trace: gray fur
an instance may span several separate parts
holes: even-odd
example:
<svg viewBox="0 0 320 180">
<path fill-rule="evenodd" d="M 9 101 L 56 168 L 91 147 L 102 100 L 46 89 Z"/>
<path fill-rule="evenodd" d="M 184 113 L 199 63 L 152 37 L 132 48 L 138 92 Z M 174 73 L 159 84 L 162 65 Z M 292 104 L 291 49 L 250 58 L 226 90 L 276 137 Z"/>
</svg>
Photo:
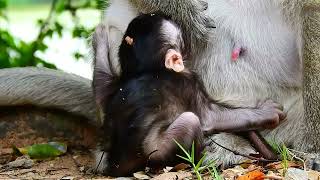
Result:
<svg viewBox="0 0 320 180">
<path fill-rule="evenodd" d="M 202 3 L 197 4 L 197 0 L 113 0 L 110 7 L 106 11 L 105 22 L 108 26 L 111 54 L 113 58 L 113 66 L 117 68 L 117 51 L 120 41 L 128 23 L 140 12 L 147 12 L 159 10 L 171 15 L 182 26 L 186 36 L 191 38 L 186 43 L 192 44 L 193 62 L 192 66 L 202 77 L 206 87 L 212 97 L 228 104 L 241 107 L 252 107 L 261 99 L 270 98 L 282 104 L 287 114 L 287 120 L 274 130 L 262 132 L 266 138 L 274 138 L 297 150 L 306 151 L 310 142 L 304 140 L 310 137 L 319 138 L 319 135 L 315 134 L 313 130 L 306 134 L 306 127 L 303 120 L 302 67 L 300 48 L 301 38 L 299 34 L 300 22 L 296 12 L 300 12 L 300 0 L 272 0 L 268 1 L 256 0 L 208 0 L 208 9 L 199 8 Z M 48 70 L 28 68 L 24 69 L 0 70 L 0 105 L 10 105 L 31 104 L 66 109 L 70 112 L 80 113 L 91 120 L 95 120 L 95 110 L 89 81 L 65 73 Z M 231 134 L 219 134 L 212 136 L 216 141 L 227 147 L 246 153 L 250 153 L 254 151 L 250 144 L 242 139 Z M 242 158 L 213 145 L 208 147 L 210 158 L 215 159 L 224 164 L 236 163 Z M 246 49 L 243 55 L 235 62 L 231 62 L 231 53 L 235 42 Z M 211 17 L 217 28 L 213 29 L 208 26 Z"/>
<path fill-rule="evenodd" d="M 32 105 L 43 107 L 59 109 L 85 117 L 94 124 L 96 124 L 96 110 L 91 87 L 91 81 L 82 77 L 67 73 L 57 70 L 53 70 L 45 68 L 34 68 L 13 68 L 0 70 L 0 106 Z"/>
<path fill-rule="evenodd" d="M 320 135 L 320 104 L 319 106 L 320 98 L 320 62 L 320 2 L 316 3 L 311 3 L 305 6 L 303 13 L 304 15 L 304 24 L 303 35 L 304 43 L 304 51 L 303 55 L 304 61 L 304 86 L 305 114 L 305 118 L 307 126 L 307 132 L 308 136 L 304 140 L 310 145 L 306 147 L 309 151 L 316 152 L 320 152 L 320 143 L 319 139 Z"/>
<path fill-rule="evenodd" d="M 275 129 L 271 131 L 267 131 L 263 132 L 266 138 L 274 138 L 278 141 L 299 150 L 305 150 L 305 145 L 302 139 L 304 134 L 302 95 L 302 67 L 298 52 L 298 47 L 296 43 L 296 32 L 287 23 L 282 14 L 281 7 L 276 3 L 272 1 L 249 0 L 235 1 L 231 5 L 230 1 L 222 0 L 209 1 L 209 12 L 215 21 L 217 28 L 211 32 L 211 39 L 201 59 L 196 61 L 195 67 L 202 76 L 207 89 L 214 99 L 217 99 L 224 103 L 242 107 L 252 106 L 258 101 L 262 99 L 270 98 L 282 104 L 287 115 L 287 120 Z M 212 137 L 219 141 L 225 146 L 248 154 L 250 147 L 248 143 L 236 143 L 233 135 L 220 135 Z M 231 153 L 216 147 L 210 147 L 210 157 L 226 164 L 237 163 L 240 157 L 223 158 L 225 155 Z M 235 42 L 239 42 L 246 50 L 243 55 L 236 62 L 232 62 L 230 56 Z M 240 144 L 244 149 L 238 149 L 236 144 Z"/>
<path fill-rule="evenodd" d="M 207 7 L 207 2 L 200 0 L 169 0 L 164 3 L 160 0 L 129 0 L 140 12 L 145 13 L 151 13 L 156 11 L 160 11 L 167 15 L 171 16 L 174 21 L 181 26 L 183 31 L 189 31 L 184 38 L 188 41 L 192 42 L 187 44 L 191 45 L 190 50 L 196 52 L 201 44 L 201 42 L 207 39 L 208 32 L 212 29 L 213 25 L 213 20 L 208 17 L 204 12 Z M 177 10 L 181 12 L 177 17 Z M 198 46 L 192 46 L 196 44 Z M 192 31 L 188 30 L 192 29 Z"/>
<path fill-rule="evenodd" d="M 273 130 L 262 132 L 266 138 L 273 138 L 297 150 L 306 151 L 307 142 L 303 141 L 306 134 L 303 119 L 302 74 L 302 65 L 300 51 L 300 21 L 299 14 L 295 16 L 296 12 L 300 12 L 301 1 L 275 0 L 268 1 L 254 0 L 208 0 L 208 9 L 204 11 L 196 7 L 197 0 L 187 0 L 183 1 L 175 0 L 162 1 L 158 0 L 121 0 L 112 2 L 106 14 L 106 24 L 115 27 L 116 23 L 110 21 L 108 11 L 115 13 L 111 16 L 116 16 L 119 1 L 139 12 L 146 12 L 161 11 L 169 15 L 181 25 L 187 37 L 192 37 L 186 40 L 186 44 L 192 43 L 192 53 L 196 53 L 191 58 L 195 64 L 190 64 L 201 76 L 208 91 L 212 98 L 233 106 L 244 107 L 254 107 L 258 101 L 269 98 L 283 104 L 288 119 Z M 254 151 L 250 144 L 233 135 L 219 134 L 212 137 L 225 146 L 248 154 Z M 210 158 L 215 159 L 224 164 L 236 163 L 241 159 L 222 149 L 213 145 L 208 147 Z M 236 43 L 246 50 L 235 63 L 231 59 L 231 53 Z M 208 28 L 205 19 L 209 18 L 215 22 L 216 29 Z M 132 14 L 125 19 L 133 19 Z"/>
</svg>

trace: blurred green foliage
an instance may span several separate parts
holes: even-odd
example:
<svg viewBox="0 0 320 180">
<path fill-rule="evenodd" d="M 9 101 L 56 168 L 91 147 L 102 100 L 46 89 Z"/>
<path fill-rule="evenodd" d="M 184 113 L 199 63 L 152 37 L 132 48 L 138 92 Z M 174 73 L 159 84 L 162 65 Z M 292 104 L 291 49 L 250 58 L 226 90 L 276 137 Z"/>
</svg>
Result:
<svg viewBox="0 0 320 180">
<path fill-rule="evenodd" d="M 58 21 L 58 17 L 64 12 L 69 12 L 72 16 L 74 26 L 73 24 L 72 34 L 74 38 L 88 38 L 93 29 L 89 29 L 79 23 L 79 18 L 77 12 L 84 9 L 92 9 L 101 10 L 107 5 L 106 0 L 0 0 L 0 20 L 9 21 L 6 15 L 8 8 L 8 3 L 12 4 L 17 2 L 17 6 L 26 3 L 50 3 L 50 12 L 48 12 L 48 16 L 38 20 L 38 33 L 36 39 L 30 42 L 26 42 L 14 36 L 6 29 L 0 27 L 0 68 L 33 66 L 42 66 L 50 68 L 56 68 L 54 64 L 49 63 L 44 59 L 37 57 L 36 52 L 45 52 L 48 48 L 48 47 L 44 40 L 51 37 L 56 34 L 61 38 L 64 30 L 65 30 L 64 26 Z M 84 57 L 81 53 L 75 51 L 74 56 L 77 59 Z"/>
<path fill-rule="evenodd" d="M 38 3 L 45 4 L 49 3 L 53 0 L 9 0 L 8 3 L 11 4 L 18 5 L 19 7 L 19 5 L 34 4 L 40 4 Z"/>
</svg>

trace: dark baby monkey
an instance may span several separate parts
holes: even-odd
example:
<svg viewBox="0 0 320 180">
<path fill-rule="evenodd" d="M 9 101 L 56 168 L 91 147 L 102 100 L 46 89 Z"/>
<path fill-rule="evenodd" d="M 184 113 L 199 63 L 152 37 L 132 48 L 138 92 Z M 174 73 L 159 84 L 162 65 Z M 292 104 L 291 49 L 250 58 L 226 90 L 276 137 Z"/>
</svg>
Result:
<svg viewBox="0 0 320 180">
<path fill-rule="evenodd" d="M 108 38 L 105 27 L 101 25 L 97 27 L 93 37 L 93 45 L 95 62 L 93 86 L 97 103 L 103 114 L 103 134 L 100 150 L 107 154 L 102 160 L 99 170 L 114 176 L 124 176 L 136 171 L 147 165 L 160 165 L 174 163 L 178 160 L 176 156 L 179 151 L 174 139 L 188 150 L 194 141 L 196 145 L 197 158 L 203 148 L 202 139 L 204 135 L 220 132 L 237 132 L 273 128 L 279 124 L 285 117 L 280 105 L 270 100 L 261 103 L 254 108 L 243 108 L 239 109 L 227 107 L 210 99 L 197 75 L 184 67 L 183 61 L 186 54 L 181 31 L 178 26 L 168 18 L 157 14 L 139 15 L 129 24 L 119 49 L 120 75 L 114 74 L 114 69 L 110 63 Z"/>
</svg>

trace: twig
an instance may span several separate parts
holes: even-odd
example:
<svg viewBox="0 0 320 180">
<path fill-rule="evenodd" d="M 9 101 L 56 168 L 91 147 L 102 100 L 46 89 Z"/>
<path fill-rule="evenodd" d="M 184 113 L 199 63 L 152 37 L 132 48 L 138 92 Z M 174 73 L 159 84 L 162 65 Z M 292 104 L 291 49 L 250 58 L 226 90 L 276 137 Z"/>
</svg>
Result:
<svg viewBox="0 0 320 180">
<path fill-rule="evenodd" d="M 303 156 L 308 155 L 308 153 L 296 150 L 289 148 L 288 149 L 288 150 L 296 154 L 298 154 Z"/>
<path fill-rule="evenodd" d="M 302 162 L 303 163 L 304 171 L 306 171 L 307 167 L 306 169 L 306 164 L 304 160 L 296 155 L 292 152 L 290 151 L 292 150 L 289 150 L 289 154 L 294 158 Z"/>
<path fill-rule="evenodd" d="M 98 164 L 97 165 L 96 170 L 95 168 L 94 174 L 97 174 L 98 169 L 101 163 L 104 156 L 105 152 L 103 151 L 100 159 Z"/>
<path fill-rule="evenodd" d="M 49 172 L 53 171 L 66 170 L 70 168 L 66 168 L 62 167 L 60 168 L 55 168 L 47 169 L 45 170 Z"/>
<path fill-rule="evenodd" d="M 220 144 L 216 142 L 210 137 L 210 139 L 213 143 L 226 150 L 231 152 L 236 155 L 242 156 L 247 158 L 253 160 L 260 162 L 264 162 L 268 163 L 273 162 L 278 162 L 275 160 L 270 160 L 262 158 L 257 158 L 253 156 L 247 155 L 234 150 L 228 149 L 230 148 L 225 147 Z"/>
</svg>

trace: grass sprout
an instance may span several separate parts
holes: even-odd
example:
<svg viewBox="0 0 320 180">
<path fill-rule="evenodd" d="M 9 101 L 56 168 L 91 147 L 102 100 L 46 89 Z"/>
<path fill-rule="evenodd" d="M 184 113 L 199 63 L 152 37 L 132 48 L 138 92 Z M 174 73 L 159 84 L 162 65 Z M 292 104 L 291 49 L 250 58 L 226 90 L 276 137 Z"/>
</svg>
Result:
<svg viewBox="0 0 320 180">
<path fill-rule="evenodd" d="M 293 158 L 292 154 L 288 148 L 286 147 L 284 143 L 277 143 L 274 138 L 273 140 L 270 140 L 269 143 L 274 150 L 279 154 L 280 154 L 282 160 L 281 162 L 283 169 L 283 176 L 285 175 L 288 169 L 288 162 L 293 160 Z"/>
<path fill-rule="evenodd" d="M 203 154 L 201 158 L 198 162 L 196 162 L 195 155 L 195 147 L 194 142 L 192 143 L 191 152 L 187 150 L 179 143 L 175 140 L 174 141 L 177 145 L 182 151 L 184 155 L 176 155 L 180 158 L 190 163 L 193 168 L 193 171 L 196 175 L 198 180 L 202 180 L 202 174 L 204 170 L 206 170 L 211 174 L 212 178 L 218 180 L 222 180 L 221 176 L 219 174 L 214 161 L 210 161 L 210 162 L 204 165 L 203 163 L 205 159 L 207 154 L 206 152 L 204 153 Z"/>
</svg>

